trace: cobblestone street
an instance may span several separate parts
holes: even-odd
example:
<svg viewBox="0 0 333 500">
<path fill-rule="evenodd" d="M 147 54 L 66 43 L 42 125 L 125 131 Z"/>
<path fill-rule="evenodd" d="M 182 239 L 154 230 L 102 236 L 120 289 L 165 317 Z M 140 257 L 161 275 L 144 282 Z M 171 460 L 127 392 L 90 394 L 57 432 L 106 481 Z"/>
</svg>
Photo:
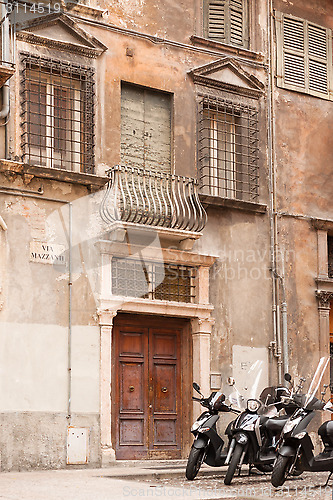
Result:
<svg viewBox="0 0 333 500">
<path fill-rule="evenodd" d="M 289 498 L 294 500 L 299 499 L 315 499 L 332 500 L 332 480 L 326 488 L 325 485 L 328 475 L 327 473 L 304 473 L 299 477 L 287 480 L 283 487 L 276 489 L 270 484 L 270 474 L 252 475 L 248 477 L 247 470 L 243 470 L 241 477 L 235 478 L 230 486 L 225 486 L 223 482 L 225 473 L 209 477 L 201 476 L 190 482 L 182 477 L 162 479 L 158 479 L 158 487 L 161 493 L 156 492 L 155 496 L 163 495 L 163 487 L 173 487 L 175 498 L 183 491 L 190 490 L 189 497 L 199 492 L 199 498 L 207 499 L 209 498 L 213 499 L 226 498 L 249 499 Z M 149 483 L 157 484 L 155 481 L 148 480 Z"/>
<path fill-rule="evenodd" d="M 269 475 L 254 475 L 248 476 L 246 468 L 240 477 L 235 478 L 231 486 L 224 486 L 225 467 L 216 472 L 211 468 L 204 466 L 195 480 L 191 482 L 185 479 L 185 465 L 165 463 L 156 464 L 134 464 L 128 462 L 105 469 L 91 469 L 51 470 L 24 472 L 1 472 L 0 477 L 0 500 L 107 500 L 146 499 L 209 500 L 235 499 L 240 500 L 266 500 L 278 498 L 293 500 L 299 499 L 332 500 L 332 481 L 328 487 L 324 488 L 327 477 L 326 473 L 311 474 L 306 472 L 300 477 L 288 480 L 282 488 L 276 489 L 271 486 Z"/>
</svg>

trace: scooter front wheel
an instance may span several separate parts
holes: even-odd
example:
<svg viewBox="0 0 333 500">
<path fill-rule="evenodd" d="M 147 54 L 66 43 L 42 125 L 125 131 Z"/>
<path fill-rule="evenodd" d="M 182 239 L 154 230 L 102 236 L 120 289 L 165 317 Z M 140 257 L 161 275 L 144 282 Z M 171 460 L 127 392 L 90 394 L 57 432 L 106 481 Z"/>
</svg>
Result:
<svg viewBox="0 0 333 500">
<path fill-rule="evenodd" d="M 232 456 L 227 472 L 224 482 L 226 485 L 230 485 L 233 478 L 238 465 L 240 461 L 243 450 L 243 446 L 238 443 L 237 443 L 233 452 Z"/>
<path fill-rule="evenodd" d="M 185 474 L 187 479 L 189 480 L 193 480 L 195 478 L 199 471 L 204 459 L 205 453 L 205 448 L 196 448 L 192 445 L 189 455 Z"/>
<path fill-rule="evenodd" d="M 273 471 L 271 477 L 271 482 L 274 487 L 278 487 L 283 485 L 287 477 L 288 469 L 291 462 L 292 457 L 286 456 L 278 455 L 276 462 L 274 466 Z"/>
</svg>

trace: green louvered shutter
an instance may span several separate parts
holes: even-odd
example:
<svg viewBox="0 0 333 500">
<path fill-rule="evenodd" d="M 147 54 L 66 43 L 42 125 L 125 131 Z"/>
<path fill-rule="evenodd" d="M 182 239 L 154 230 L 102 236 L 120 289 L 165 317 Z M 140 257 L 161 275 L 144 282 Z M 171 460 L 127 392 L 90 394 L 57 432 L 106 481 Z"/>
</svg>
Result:
<svg viewBox="0 0 333 500">
<path fill-rule="evenodd" d="M 248 29 L 247 0 L 204 0 L 204 34 L 207 38 L 229 44 L 248 48 Z"/>
<path fill-rule="evenodd" d="M 245 11 L 245 2 L 242 0 L 229 0 L 229 5 L 230 27 L 230 43 L 233 45 L 242 46 L 242 47 L 246 46 L 245 19 L 246 12 Z"/>
<path fill-rule="evenodd" d="M 222 42 L 226 42 L 226 0 L 209 0 L 206 7 L 207 11 L 206 15 L 207 17 L 207 37 L 210 39 L 217 40 Z"/>
<path fill-rule="evenodd" d="M 286 15 L 282 13 L 276 12 L 277 52 L 277 85 L 281 87 L 307 93 L 324 98 L 330 98 L 331 66 L 328 62 L 332 59 L 331 30 L 312 24 L 305 20 Z"/>
</svg>

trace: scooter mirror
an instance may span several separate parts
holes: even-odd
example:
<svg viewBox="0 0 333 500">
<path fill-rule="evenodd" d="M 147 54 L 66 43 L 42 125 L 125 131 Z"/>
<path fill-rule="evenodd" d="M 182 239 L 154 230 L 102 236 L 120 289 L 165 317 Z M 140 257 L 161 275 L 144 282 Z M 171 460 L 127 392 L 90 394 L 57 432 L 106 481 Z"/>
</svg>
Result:
<svg viewBox="0 0 333 500">
<path fill-rule="evenodd" d="M 200 386 L 195 382 L 193 382 L 193 387 L 197 393 L 198 392 L 200 394 L 201 394 L 200 390 Z"/>
<path fill-rule="evenodd" d="M 235 379 L 232 377 L 228 377 L 227 382 L 228 385 L 231 386 L 235 385 Z"/>
<path fill-rule="evenodd" d="M 285 373 L 284 378 L 287 382 L 291 382 L 291 378 L 292 379 L 290 374 L 289 373 Z"/>
</svg>

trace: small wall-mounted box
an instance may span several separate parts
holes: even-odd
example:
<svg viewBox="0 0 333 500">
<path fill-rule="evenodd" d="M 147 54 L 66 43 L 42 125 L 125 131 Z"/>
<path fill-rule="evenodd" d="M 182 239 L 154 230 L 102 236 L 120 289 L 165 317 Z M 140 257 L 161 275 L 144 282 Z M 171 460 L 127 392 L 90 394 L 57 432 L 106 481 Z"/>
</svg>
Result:
<svg viewBox="0 0 333 500">
<path fill-rule="evenodd" d="M 222 382 L 222 378 L 221 374 L 217 373 L 211 373 L 210 376 L 210 389 L 213 390 L 221 390 Z"/>
<path fill-rule="evenodd" d="M 88 461 L 89 433 L 89 428 L 73 427 L 68 427 L 67 432 L 67 464 L 86 464 Z"/>
</svg>

